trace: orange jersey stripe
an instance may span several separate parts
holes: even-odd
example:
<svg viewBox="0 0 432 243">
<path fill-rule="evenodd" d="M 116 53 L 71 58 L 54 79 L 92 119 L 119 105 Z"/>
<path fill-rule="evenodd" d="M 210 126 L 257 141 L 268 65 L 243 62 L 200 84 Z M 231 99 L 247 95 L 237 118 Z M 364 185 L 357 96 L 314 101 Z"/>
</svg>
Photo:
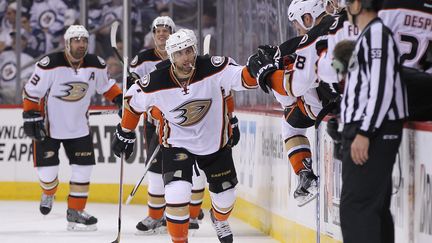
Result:
<svg viewBox="0 0 432 243">
<path fill-rule="evenodd" d="M 242 79 L 243 85 L 247 88 L 255 88 L 253 87 L 257 86 L 257 82 L 255 78 L 251 76 L 246 67 L 244 67 L 242 71 Z"/>
<path fill-rule="evenodd" d="M 287 92 L 285 91 L 283 83 L 284 81 L 284 70 L 275 70 L 277 71 L 273 72 L 269 78 L 270 78 L 270 84 L 273 90 L 280 94 L 280 95 L 287 96 Z"/>
<path fill-rule="evenodd" d="M 120 88 L 115 84 L 114 84 L 108 91 L 103 94 L 106 99 L 112 101 L 113 101 L 114 98 L 121 94 L 122 94 L 122 92 Z"/>
<path fill-rule="evenodd" d="M 23 110 L 26 111 L 34 110 L 39 111 L 41 110 L 41 108 L 39 104 L 39 103 L 34 102 L 29 100 L 30 99 L 24 99 L 23 102 Z"/>
</svg>

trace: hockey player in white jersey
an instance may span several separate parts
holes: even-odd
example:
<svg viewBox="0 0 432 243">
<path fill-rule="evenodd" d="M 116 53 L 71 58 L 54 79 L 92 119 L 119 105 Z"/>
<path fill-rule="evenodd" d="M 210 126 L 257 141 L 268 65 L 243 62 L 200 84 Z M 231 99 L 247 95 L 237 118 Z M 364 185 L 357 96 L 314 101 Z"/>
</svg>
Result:
<svg viewBox="0 0 432 243">
<path fill-rule="evenodd" d="M 23 106 L 24 130 L 27 136 L 33 139 L 34 164 L 37 169 L 41 187 L 43 191 L 41 199 L 40 212 L 45 215 L 49 213 L 53 205 L 54 196 L 57 190 L 59 182 L 58 178 L 59 162 L 58 152 L 61 143 L 65 149 L 71 168 L 70 189 L 67 203 L 68 207 L 67 212 L 68 230 L 96 230 L 97 219 L 84 211 L 88 196 L 91 172 L 95 161 L 92 138 L 88 123 L 88 112 L 91 96 L 96 92 L 101 94 L 121 107 L 122 101 L 122 94 L 120 89 L 113 80 L 108 79 L 106 66 L 103 59 L 91 54 L 87 54 L 89 32 L 84 27 L 79 25 L 71 25 L 64 34 L 65 44 L 65 50 L 44 57 L 36 64 L 34 72 L 24 88 L 23 95 Z"/>
<path fill-rule="evenodd" d="M 131 74 L 128 78 L 128 88 L 138 79 L 147 75 L 156 69 L 156 65 L 161 62 L 168 59 L 168 55 L 165 49 L 166 41 L 171 33 L 175 33 L 175 24 L 171 18 L 167 16 L 161 16 L 154 19 L 152 23 L 152 29 L 155 48 L 149 49 L 141 52 L 133 58 L 130 64 L 131 68 Z M 150 233 L 163 232 L 166 225 L 165 219 L 163 216 L 166 205 L 164 197 L 164 185 L 162 175 L 162 167 L 161 163 L 162 155 L 160 151 L 148 172 L 148 216 L 139 222 L 136 226 L 139 233 Z M 199 229 L 198 220 L 202 220 L 203 214 L 201 208 L 204 195 L 205 178 L 203 175 L 198 177 L 194 174 L 194 182 L 192 188 L 192 197 L 195 201 L 190 203 L 190 216 L 191 220 L 189 226 L 190 229 Z M 158 141 L 156 131 L 156 122 L 144 112 L 144 128 L 147 154 L 150 156 L 158 145 Z"/>
<path fill-rule="evenodd" d="M 122 152 L 128 158 L 132 152 L 136 136 L 134 130 L 138 123 L 140 115 L 148 111 L 155 119 L 160 120 L 159 129 L 159 140 L 162 147 L 162 163 L 166 205 L 165 213 L 167 222 L 167 228 L 173 242 L 179 243 L 188 241 L 189 203 L 191 201 L 192 171 L 195 164 L 204 171 L 207 177 L 212 203 L 210 216 L 220 242 L 233 242 L 233 235 L 227 220 L 234 206 L 237 178 L 230 147 L 228 143 L 231 131 L 229 124 L 228 111 L 225 100 L 226 92 L 233 90 L 241 90 L 256 89 L 258 84 L 245 67 L 237 65 L 231 58 L 216 56 L 197 56 L 197 41 L 193 31 L 182 29 L 169 36 L 166 44 L 166 48 L 171 64 L 155 71 L 143 77 L 130 88 L 125 97 L 125 113 L 119 125 L 112 146 L 114 152 L 118 157 Z"/>
<path fill-rule="evenodd" d="M 316 183 L 317 179 L 312 169 L 311 153 L 309 139 L 305 136 L 307 128 L 313 125 L 315 119 L 322 107 L 321 102 L 316 91 L 317 83 L 315 64 L 318 59 L 317 48 L 317 43 L 323 39 L 335 18 L 326 15 L 322 0 L 293 0 L 288 10 L 288 18 L 292 21 L 300 36 L 284 43 L 280 46 L 283 56 L 288 55 L 287 61 L 281 71 L 279 65 L 273 63 L 272 52 L 260 51 L 257 57 L 252 56 L 249 61 L 250 68 L 258 80 L 262 89 L 266 92 L 271 87 L 275 96 L 285 109 L 285 120 L 282 126 L 283 136 L 289 159 L 294 171 L 298 176 L 298 184 L 293 196 L 298 202 L 298 206 L 302 206 L 309 202 L 316 197 L 317 187 Z M 288 53 L 282 46 L 290 46 Z"/>
<path fill-rule="evenodd" d="M 377 15 L 382 19 L 384 24 L 392 31 L 401 56 L 401 63 L 403 66 L 402 78 L 407 85 L 409 114 L 409 120 L 420 121 L 428 121 L 432 120 L 432 103 L 430 98 L 432 74 L 432 5 L 431 1 L 427 0 L 410 1 L 406 0 L 383 0 L 383 6 Z"/>
</svg>

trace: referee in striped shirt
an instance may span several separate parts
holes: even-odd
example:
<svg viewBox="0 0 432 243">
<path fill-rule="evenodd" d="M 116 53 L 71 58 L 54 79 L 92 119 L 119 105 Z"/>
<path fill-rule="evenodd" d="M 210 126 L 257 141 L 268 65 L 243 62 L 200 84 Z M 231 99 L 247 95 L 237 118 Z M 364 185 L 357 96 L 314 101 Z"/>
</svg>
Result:
<svg viewBox="0 0 432 243">
<path fill-rule="evenodd" d="M 347 8 L 351 22 L 359 27 L 362 31 L 356 43 L 353 55 L 348 66 L 348 76 L 341 105 L 341 117 L 344 127 L 342 134 L 343 158 L 342 179 L 343 183 L 340 207 L 340 219 L 344 243 L 394 243 L 394 225 L 390 209 L 392 186 L 392 170 L 401 140 L 403 125 L 403 121 L 407 115 L 406 89 L 400 78 L 399 71 L 400 67 L 398 50 L 391 32 L 377 16 L 382 0 L 346 0 Z"/>
</svg>

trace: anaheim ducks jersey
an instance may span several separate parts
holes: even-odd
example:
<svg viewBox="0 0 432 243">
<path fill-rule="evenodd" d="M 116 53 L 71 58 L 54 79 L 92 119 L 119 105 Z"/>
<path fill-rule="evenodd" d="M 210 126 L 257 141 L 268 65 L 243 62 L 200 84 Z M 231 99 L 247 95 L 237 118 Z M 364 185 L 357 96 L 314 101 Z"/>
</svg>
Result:
<svg viewBox="0 0 432 243">
<path fill-rule="evenodd" d="M 133 58 L 130 64 L 130 71 L 135 73 L 139 75 L 139 77 L 143 77 L 156 69 L 156 64 L 157 64 L 162 61 L 162 60 L 161 56 L 157 53 L 156 49 L 152 48 L 141 52 Z"/>
<path fill-rule="evenodd" d="M 87 114 L 91 98 L 96 92 L 102 94 L 108 91 L 116 82 L 108 79 L 106 66 L 104 60 L 96 55 L 88 54 L 85 56 L 79 69 L 75 70 L 69 63 L 66 58 L 64 52 L 59 52 L 43 57 L 35 66 L 34 72 L 24 88 L 24 98 L 37 103 L 43 98 L 45 118 L 45 124 L 50 137 L 57 139 L 67 139 L 83 137 L 89 134 L 88 114 Z"/>
<path fill-rule="evenodd" d="M 385 1 L 382 9 L 379 13 L 379 16 L 387 27 L 392 30 L 396 42 L 401 56 L 401 63 L 406 66 L 426 71 L 432 73 L 432 61 L 427 52 L 432 53 L 432 0 L 426 0 L 406 1 L 402 0 L 393 0 L 389 1 Z"/>
<path fill-rule="evenodd" d="M 134 130 L 139 120 L 131 121 L 127 120 L 130 112 L 138 116 L 144 112 L 149 111 L 155 120 L 160 120 L 159 128 L 160 144 L 166 147 L 182 147 L 197 155 L 207 155 L 215 152 L 225 146 L 229 138 L 229 124 L 227 104 L 224 99 L 231 90 L 245 90 L 257 88 L 256 80 L 250 76 L 245 67 L 237 65 L 231 58 L 216 56 L 211 57 L 203 56 L 197 56 L 194 72 L 189 80 L 181 82 L 174 76 L 172 65 L 163 67 L 143 77 L 129 89 L 125 97 L 127 111 L 122 120 L 122 127 Z M 160 117 L 155 116 L 153 110 L 160 110 Z"/>
<path fill-rule="evenodd" d="M 318 42 L 326 40 L 329 27 L 334 23 L 334 17 L 328 15 L 323 18 L 320 23 L 312 28 L 308 33 L 304 35 L 296 51 L 296 58 L 292 72 L 284 77 L 288 80 L 284 81 L 287 93 L 291 96 L 300 97 L 306 94 L 310 88 L 316 88 L 318 85 L 316 71 L 316 64 L 318 60 L 318 55 L 316 46 Z"/>
<path fill-rule="evenodd" d="M 337 83 L 339 80 L 336 72 L 331 65 L 333 58 L 333 54 L 334 48 L 339 41 L 346 40 L 356 40 L 359 34 L 359 29 L 348 21 L 348 16 L 346 10 L 342 10 L 340 14 L 336 17 L 334 22 L 330 28 L 327 37 L 327 51 L 320 55 L 317 66 L 317 72 L 318 78 L 322 81 L 329 83 Z"/>
</svg>

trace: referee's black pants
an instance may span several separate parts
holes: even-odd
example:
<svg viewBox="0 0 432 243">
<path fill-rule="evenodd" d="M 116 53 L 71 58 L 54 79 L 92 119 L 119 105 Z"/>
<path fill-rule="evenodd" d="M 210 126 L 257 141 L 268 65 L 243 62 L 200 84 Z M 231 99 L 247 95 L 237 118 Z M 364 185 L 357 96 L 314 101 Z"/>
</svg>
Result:
<svg viewBox="0 0 432 243">
<path fill-rule="evenodd" d="M 369 152 L 368 150 L 369 160 L 363 165 L 356 165 L 352 160 L 350 151 L 352 142 L 358 131 L 359 124 L 345 124 L 342 134 L 343 155 L 342 162 L 342 187 L 340 207 L 340 217 L 342 234 L 344 243 L 394 243 L 394 224 L 390 209 L 392 189 L 392 172 L 395 159 L 401 141 L 403 124 L 403 121 L 384 121 L 381 127 L 374 137 L 370 139 Z"/>
</svg>

